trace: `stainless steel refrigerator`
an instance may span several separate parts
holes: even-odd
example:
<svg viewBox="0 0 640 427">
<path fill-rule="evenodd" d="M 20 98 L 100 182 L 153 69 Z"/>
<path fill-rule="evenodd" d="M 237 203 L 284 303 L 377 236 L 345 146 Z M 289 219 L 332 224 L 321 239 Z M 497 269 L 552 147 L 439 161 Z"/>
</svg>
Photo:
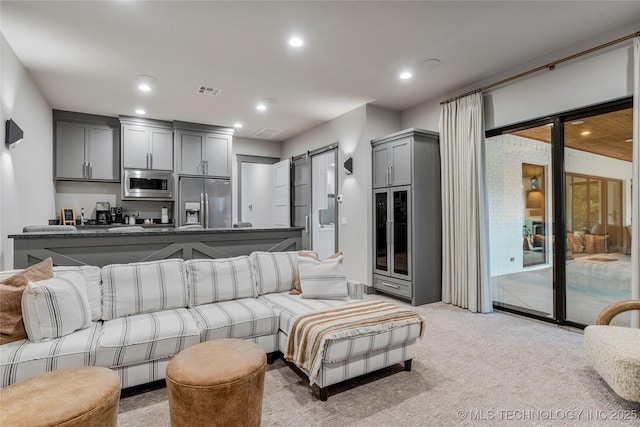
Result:
<svg viewBox="0 0 640 427">
<path fill-rule="evenodd" d="M 231 217 L 232 213 L 231 200 L 231 186 L 229 180 L 208 178 L 179 177 L 179 215 L 180 221 L 179 225 L 186 225 L 199 224 L 206 228 L 231 228 Z"/>
</svg>

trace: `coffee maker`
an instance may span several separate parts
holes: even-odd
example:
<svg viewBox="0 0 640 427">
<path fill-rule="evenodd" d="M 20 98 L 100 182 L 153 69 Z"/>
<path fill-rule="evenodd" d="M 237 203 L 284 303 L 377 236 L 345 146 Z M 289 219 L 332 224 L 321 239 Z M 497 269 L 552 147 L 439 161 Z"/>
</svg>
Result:
<svg viewBox="0 0 640 427">
<path fill-rule="evenodd" d="M 123 223 L 122 207 L 111 207 L 111 223 Z"/>
<path fill-rule="evenodd" d="M 110 206 L 109 202 L 96 202 L 96 224 L 110 224 L 111 222 Z"/>
</svg>

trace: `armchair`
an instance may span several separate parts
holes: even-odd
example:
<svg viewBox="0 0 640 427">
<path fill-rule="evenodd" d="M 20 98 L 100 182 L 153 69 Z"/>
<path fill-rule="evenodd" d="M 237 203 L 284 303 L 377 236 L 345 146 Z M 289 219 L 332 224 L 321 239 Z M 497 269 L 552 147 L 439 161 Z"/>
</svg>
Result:
<svg viewBox="0 0 640 427">
<path fill-rule="evenodd" d="M 584 346 L 587 364 L 592 367 L 604 380 L 616 394 L 625 399 L 636 402 L 640 402 L 640 329 L 608 325 L 617 314 L 633 310 L 640 310 L 640 300 L 627 300 L 614 303 L 605 308 L 598 317 L 595 325 L 588 326 L 584 332 Z"/>
<path fill-rule="evenodd" d="M 584 234 L 585 242 L 586 252 L 590 254 L 607 253 L 608 249 L 609 234 Z"/>
</svg>

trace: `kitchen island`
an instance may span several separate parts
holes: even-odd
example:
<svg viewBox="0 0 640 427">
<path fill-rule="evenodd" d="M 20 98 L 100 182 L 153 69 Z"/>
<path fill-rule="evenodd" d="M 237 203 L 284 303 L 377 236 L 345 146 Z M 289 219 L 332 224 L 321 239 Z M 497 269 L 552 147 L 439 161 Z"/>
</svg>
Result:
<svg viewBox="0 0 640 427">
<path fill-rule="evenodd" d="M 54 265 L 65 266 L 91 265 L 101 267 L 109 264 L 159 260 L 173 258 L 191 259 L 214 258 L 226 258 L 249 254 L 254 251 L 274 252 L 279 251 L 296 251 L 301 249 L 302 227 L 282 228 L 252 228 L 206 229 L 147 228 L 136 231 L 127 231 L 125 226 L 122 230 L 104 229 L 80 229 L 69 232 L 35 232 L 9 235 L 14 241 L 14 268 L 25 268 L 51 256 Z"/>
</svg>

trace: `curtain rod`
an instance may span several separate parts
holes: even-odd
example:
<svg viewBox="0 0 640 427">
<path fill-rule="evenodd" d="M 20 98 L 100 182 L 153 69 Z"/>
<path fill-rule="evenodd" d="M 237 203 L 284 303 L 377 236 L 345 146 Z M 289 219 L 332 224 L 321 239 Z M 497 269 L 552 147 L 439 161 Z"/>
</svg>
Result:
<svg viewBox="0 0 640 427">
<path fill-rule="evenodd" d="M 592 48 L 586 50 L 547 64 L 504 79 L 499 81 L 448 99 L 439 103 L 442 105 L 457 100 L 469 95 L 487 90 L 537 72 L 545 69 L 554 70 L 556 65 L 563 63 L 608 47 L 627 40 L 640 36 L 640 31 L 620 38 Z"/>
</svg>

